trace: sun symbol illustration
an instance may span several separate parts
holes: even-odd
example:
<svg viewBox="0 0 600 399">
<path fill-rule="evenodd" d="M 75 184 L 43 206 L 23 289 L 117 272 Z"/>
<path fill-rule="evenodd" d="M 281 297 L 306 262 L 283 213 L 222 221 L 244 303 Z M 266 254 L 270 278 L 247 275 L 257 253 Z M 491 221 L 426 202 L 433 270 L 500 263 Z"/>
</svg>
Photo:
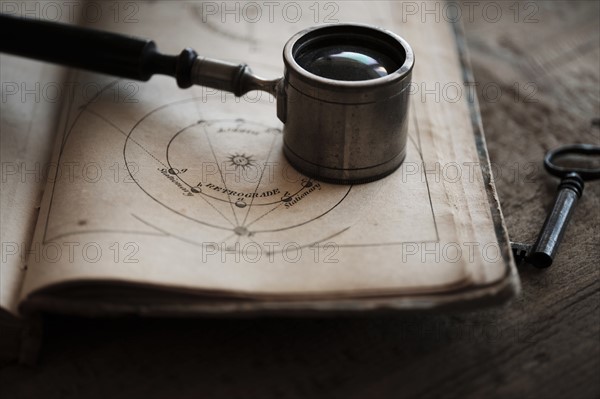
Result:
<svg viewBox="0 0 600 399">
<path fill-rule="evenodd" d="M 251 155 L 239 154 L 235 153 L 237 154 L 230 155 L 228 159 L 231 165 L 235 167 L 236 169 L 240 168 L 245 169 L 247 168 L 255 165 L 255 162 Z"/>
</svg>

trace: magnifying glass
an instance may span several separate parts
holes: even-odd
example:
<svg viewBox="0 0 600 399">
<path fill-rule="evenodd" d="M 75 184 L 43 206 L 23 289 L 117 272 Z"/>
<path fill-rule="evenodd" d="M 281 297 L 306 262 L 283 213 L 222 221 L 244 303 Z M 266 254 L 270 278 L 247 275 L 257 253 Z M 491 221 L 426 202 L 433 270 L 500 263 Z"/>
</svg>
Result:
<svg viewBox="0 0 600 399">
<path fill-rule="evenodd" d="M 284 123 L 284 153 L 291 164 L 304 174 L 328 182 L 350 184 L 369 182 L 389 175 L 402 164 L 406 153 L 408 119 L 409 89 L 414 61 L 413 51 L 406 41 L 392 32 L 368 25 L 356 24 L 322 25 L 299 32 L 288 41 L 283 50 L 284 77 L 268 81 L 255 75 L 246 64 L 236 64 L 199 56 L 194 50 L 187 48 L 175 56 L 161 54 L 153 41 L 58 23 L 0 15 L 0 33 L 5 39 L 0 42 L 0 51 L 13 54 L 146 82 L 154 73 L 175 77 L 180 88 L 199 85 L 227 91 L 239 97 L 252 90 L 266 91 L 277 98 L 277 117 Z"/>
</svg>

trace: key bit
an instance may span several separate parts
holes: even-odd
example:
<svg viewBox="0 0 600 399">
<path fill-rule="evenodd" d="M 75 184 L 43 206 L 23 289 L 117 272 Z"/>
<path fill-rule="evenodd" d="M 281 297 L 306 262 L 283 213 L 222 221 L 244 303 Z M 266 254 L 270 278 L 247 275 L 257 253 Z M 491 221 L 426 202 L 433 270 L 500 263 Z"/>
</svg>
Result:
<svg viewBox="0 0 600 399">
<path fill-rule="evenodd" d="M 522 263 L 526 258 L 530 251 L 533 245 L 529 244 L 516 242 L 512 242 L 510 243 L 513 254 L 513 256 L 517 265 Z"/>
</svg>

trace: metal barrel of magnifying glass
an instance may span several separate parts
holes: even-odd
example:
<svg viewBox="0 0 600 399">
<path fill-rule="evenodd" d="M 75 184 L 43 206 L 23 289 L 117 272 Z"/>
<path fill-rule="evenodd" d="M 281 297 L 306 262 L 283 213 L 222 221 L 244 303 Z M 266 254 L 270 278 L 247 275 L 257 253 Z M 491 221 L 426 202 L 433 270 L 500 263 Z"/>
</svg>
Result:
<svg viewBox="0 0 600 399">
<path fill-rule="evenodd" d="M 58 23 L 0 15 L 0 34 L 7 39 L 0 42 L 0 51 L 127 78 L 146 81 L 156 73 L 175 77 L 180 88 L 186 88 L 195 84 L 232 92 L 238 97 L 251 90 L 263 90 L 277 97 L 277 115 L 284 124 L 284 153 L 292 165 L 309 176 L 336 183 L 360 183 L 375 180 L 391 173 L 400 166 L 406 155 L 408 116 L 408 94 L 414 60 L 413 51 L 405 40 L 391 32 L 375 27 L 358 24 L 323 25 L 300 32 L 287 41 L 283 54 L 285 69 L 283 79 L 268 80 L 255 76 L 246 64 L 237 64 L 201 57 L 192 49 L 185 49 L 178 55 L 160 54 L 154 41 Z"/>
<path fill-rule="evenodd" d="M 338 183 L 360 183 L 375 180 L 390 174 L 400 166 L 406 155 L 409 97 L 409 88 L 414 60 L 412 49 L 404 39 L 386 30 L 358 24 L 339 24 L 312 28 L 301 32 L 290 39 L 284 49 L 285 75 L 278 96 L 278 116 L 284 123 L 284 151 L 291 164 L 306 174 L 320 179 Z"/>
</svg>

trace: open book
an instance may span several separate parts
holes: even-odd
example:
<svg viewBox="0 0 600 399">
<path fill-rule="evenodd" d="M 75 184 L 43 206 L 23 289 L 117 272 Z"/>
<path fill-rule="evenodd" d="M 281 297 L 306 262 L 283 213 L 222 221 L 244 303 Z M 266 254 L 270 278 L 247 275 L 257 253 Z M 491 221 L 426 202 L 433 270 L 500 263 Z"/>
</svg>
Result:
<svg viewBox="0 0 600 399">
<path fill-rule="evenodd" d="M 349 186 L 329 184 L 305 177 L 290 167 L 282 153 L 282 126 L 276 117 L 275 100 L 265 93 L 252 92 L 242 98 L 207 88 L 178 89 L 172 78 L 155 76 L 147 84 L 74 70 L 65 75 L 62 68 L 2 55 L 2 83 L 18 82 L 17 92 L 4 90 L 2 108 L 2 244 L 1 305 L 7 314 L 26 316 L 45 311 L 84 315 L 141 314 L 145 315 L 348 312 L 382 309 L 415 310 L 500 302 L 518 291 L 518 282 L 493 182 L 460 28 L 445 21 L 407 17 L 400 2 L 384 2 L 293 3 L 297 10 L 275 8 L 272 13 L 228 3 L 240 15 L 229 15 L 220 3 L 136 3 L 134 23 L 124 23 L 107 10 L 106 18 L 89 26 L 154 39 L 164 53 L 178 53 L 185 45 L 208 57 L 248 63 L 256 73 L 272 79 L 283 74 L 281 51 L 289 36 L 317 22 L 367 22 L 394 31 L 409 41 L 416 55 L 411 97 L 408 151 L 405 164 L 393 174 L 373 183 Z M 41 100 L 22 92 L 21 81 L 28 89 L 40 83 Z M 53 86 L 60 91 L 61 109 L 53 99 Z"/>
</svg>

